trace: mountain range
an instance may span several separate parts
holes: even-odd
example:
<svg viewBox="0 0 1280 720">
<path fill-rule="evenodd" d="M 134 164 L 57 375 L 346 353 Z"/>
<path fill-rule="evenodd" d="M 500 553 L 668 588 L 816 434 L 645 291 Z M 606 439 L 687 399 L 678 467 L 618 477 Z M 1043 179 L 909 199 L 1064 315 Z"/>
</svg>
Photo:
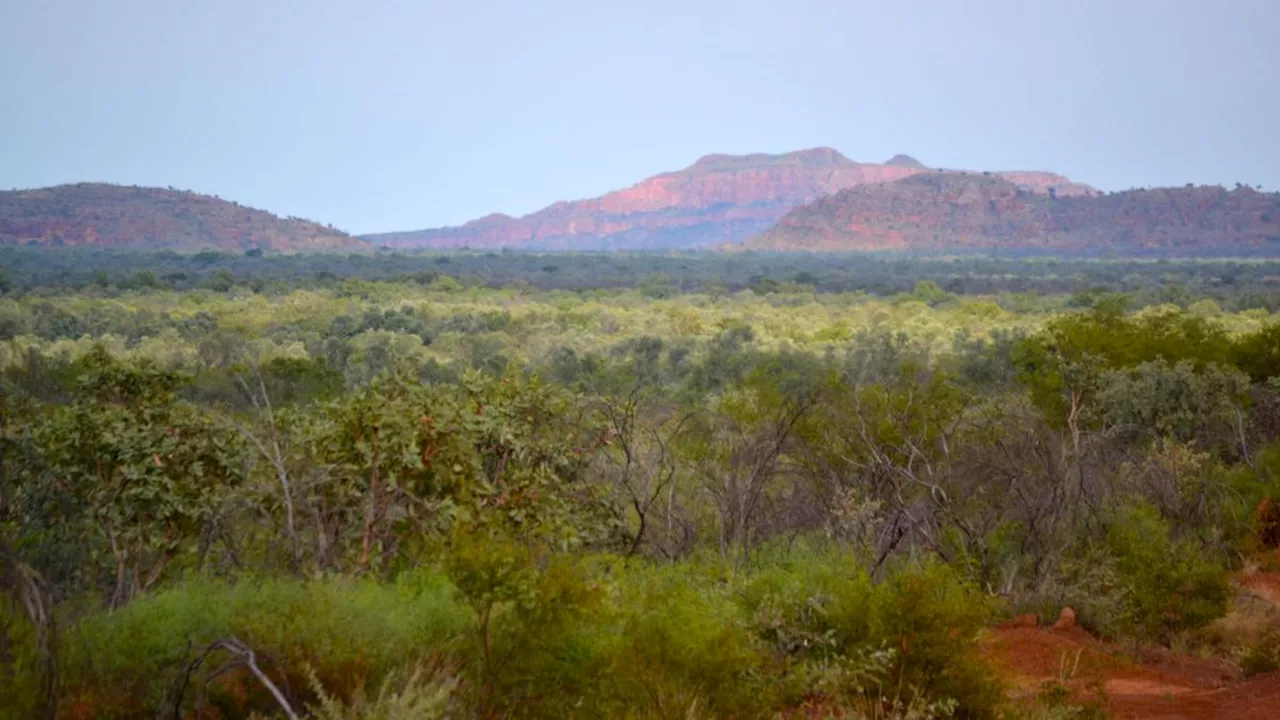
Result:
<svg viewBox="0 0 1280 720">
<path fill-rule="evenodd" d="M 38 189 L 0 192 L 0 245 L 81 246 L 187 249 L 212 248 L 239 250 L 255 248 L 283 251 L 316 251 L 367 248 L 367 243 L 342 231 L 299 218 L 285 218 L 218 198 L 180 190 L 91 183 L 83 183 Z"/>
<path fill-rule="evenodd" d="M 1280 194 L 1259 192 L 1246 187 L 1191 186 L 1105 193 L 1048 171 L 977 172 L 931 168 L 905 154 L 881 163 L 857 163 L 828 147 L 781 154 L 707 155 L 683 170 L 658 174 L 628 188 L 590 199 L 558 203 L 519 218 L 495 213 L 460 226 L 357 237 L 308 220 L 281 217 L 215 197 L 177 190 L 87 183 L 0 193 L 0 245 L 83 246 L 142 248 L 315 251 L 385 248 L 448 248 L 542 250 L 730 249 L 834 251 L 869 250 L 935 251 L 966 250 L 1196 254 L 1280 254 Z"/>
<path fill-rule="evenodd" d="M 954 250 L 975 249 L 1052 250 L 1073 253 L 1108 251 L 1186 254 L 1211 254 L 1229 250 L 1273 254 L 1280 250 L 1280 193 L 1262 193 L 1243 185 L 1231 190 L 1216 186 L 1140 189 L 1108 194 L 1038 193 L 996 175 L 947 172 L 916 175 L 899 181 L 847 188 L 790 211 L 771 229 L 740 244 L 741 248 L 768 250 Z"/>
<path fill-rule="evenodd" d="M 782 154 L 706 155 L 687 168 L 650 177 L 629 188 L 590 199 L 557 203 L 523 217 L 492 214 L 460 226 L 364 236 L 375 245 L 400 248 L 446 248 L 550 250 L 592 250 L 704 248 L 739 242 L 768 230 L 792 209 L 848 188 L 941 173 L 904 154 L 883 163 L 859 163 L 830 148 L 818 148 Z M 1095 196 L 1098 191 L 1049 172 L 1002 172 L 995 175 L 1028 192 L 1063 196 Z"/>
</svg>

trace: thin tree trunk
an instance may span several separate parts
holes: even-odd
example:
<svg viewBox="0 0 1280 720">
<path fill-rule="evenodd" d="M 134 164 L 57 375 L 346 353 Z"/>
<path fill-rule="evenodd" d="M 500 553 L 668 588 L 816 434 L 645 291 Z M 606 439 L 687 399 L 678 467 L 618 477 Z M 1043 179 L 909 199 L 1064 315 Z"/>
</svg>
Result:
<svg viewBox="0 0 1280 720">
<path fill-rule="evenodd" d="M 375 434 L 372 439 L 372 451 L 370 475 L 370 486 L 369 499 L 365 516 L 360 563 L 362 570 L 367 568 L 371 557 L 374 529 L 377 522 L 380 479 L 378 471 L 378 456 L 377 439 Z"/>
</svg>

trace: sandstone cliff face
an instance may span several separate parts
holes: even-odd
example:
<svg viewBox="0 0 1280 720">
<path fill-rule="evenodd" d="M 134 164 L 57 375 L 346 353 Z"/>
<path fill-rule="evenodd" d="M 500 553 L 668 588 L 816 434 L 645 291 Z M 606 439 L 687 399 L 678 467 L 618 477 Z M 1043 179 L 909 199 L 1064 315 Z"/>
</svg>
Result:
<svg viewBox="0 0 1280 720">
<path fill-rule="evenodd" d="M 827 147 L 778 155 L 708 155 L 684 170 L 656 175 L 632 187 L 587 200 L 559 203 L 518 219 L 494 214 L 459 227 L 367 236 L 373 243 L 395 247 L 565 249 L 594 250 L 704 247 L 737 242 L 766 230 L 793 208 L 849 187 L 904 179 L 914 175 L 937 173 L 909 157 L 899 155 L 887 164 L 860 164 Z M 1029 191 L 1044 192 L 1054 187 L 1066 195 L 1093 191 L 1050 173 L 1012 173 L 1013 182 L 1026 175 Z"/>
<path fill-rule="evenodd" d="M 243 249 L 254 248 L 297 251 L 317 251 L 367 247 L 367 243 L 338 230 L 296 218 L 280 218 L 269 213 L 205 195 L 175 190 L 86 183 L 31 190 L 0 192 L 0 245 L 83 246 L 190 249 L 197 248 Z"/>
<path fill-rule="evenodd" d="M 954 173 L 921 174 L 901 181 L 850 188 L 791 211 L 773 229 L 744 243 L 745 248 L 780 250 L 933 250 L 976 248 L 1096 250 L 1187 250 L 1210 251 L 1219 247 L 1249 247 L 1280 252 L 1280 193 L 1263 194 L 1248 188 L 1194 187 L 1139 190 L 1108 194 L 1042 194 L 1000 177 Z"/>
</svg>

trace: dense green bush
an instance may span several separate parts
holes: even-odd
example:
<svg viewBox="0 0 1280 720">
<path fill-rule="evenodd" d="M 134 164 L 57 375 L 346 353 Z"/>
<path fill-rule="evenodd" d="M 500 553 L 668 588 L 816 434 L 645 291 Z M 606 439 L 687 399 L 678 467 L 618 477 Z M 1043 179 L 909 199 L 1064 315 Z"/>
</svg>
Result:
<svg viewBox="0 0 1280 720">
<path fill-rule="evenodd" d="M 785 666 L 783 687 L 791 703 L 818 692 L 835 704 L 860 705 L 893 699 L 954 702 L 964 717 L 982 717 L 995 715 L 1002 701 L 999 684 L 976 652 L 976 635 L 992 618 L 995 609 L 990 599 L 957 576 L 952 569 L 932 562 L 895 568 L 883 582 L 873 582 L 853 556 L 834 548 L 815 548 L 762 562 L 762 570 L 745 579 L 740 598 L 761 641 L 768 644 L 776 660 Z"/>
<path fill-rule="evenodd" d="M 1264 327 L 1243 336 L 1234 343 L 1232 350 L 1232 361 L 1256 382 L 1263 382 L 1271 378 L 1280 377 L 1280 322 L 1273 322 Z"/>
<path fill-rule="evenodd" d="M 726 572 L 712 563 L 696 563 L 673 567 L 599 557 L 533 556 L 506 540 L 459 542 L 447 563 L 458 585 L 435 572 L 414 572 L 389 583 L 367 580 L 192 581 L 138 600 L 117 612 L 91 614 L 65 628 L 59 647 L 66 702 L 90 709 L 95 717 L 141 717 L 203 702 L 231 713 L 271 712 L 274 700 L 244 672 L 212 678 L 228 655 L 216 649 L 201 663 L 202 656 L 220 640 L 235 638 L 254 650 L 262 667 L 298 702 L 331 713 L 344 706 L 371 708 L 416 701 L 465 713 L 460 717 L 772 717 L 782 708 L 820 699 L 829 708 L 888 708 L 896 702 L 956 709 L 965 717 L 993 717 L 1000 706 L 999 686 L 976 654 L 977 631 L 990 619 L 991 602 L 940 564 L 898 568 L 883 582 L 874 582 L 842 553 L 833 550 L 780 552 L 754 570 Z M 39 672 L 31 663 L 30 637 L 14 635 L 25 661 L 14 665 L 4 687 L 33 698 Z M 416 680 L 408 676 L 429 666 L 435 669 Z"/>
<path fill-rule="evenodd" d="M 1083 621 L 1110 635 L 1166 642 L 1180 632 L 1199 629 L 1225 614 L 1230 593 L 1227 568 L 1224 563 L 1192 541 L 1172 539 L 1168 525 L 1150 505 L 1137 501 L 1119 509 L 1109 517 L 1103 542 L 1080 556 L 1071 566 L 1068 603 L 1080 608 Z"/>
<path fill-rule="evenodd" d="M 629 566 L 616 589 L 614 629 L 602 629 L 609 639 L 602 649 L 606 660 L 600 687 L 591 702 L 591 710 L 581 717 L 633 717 L 637 718 L 696 717 L 768 717 L 779 699 L 770 681 L 774 676 L 734 597 L 730 580 L 692 567 L 676 568 L 647 567 L 639 564 Z"/>
<path fill-rule="evenodd" d="M 437 573 L 421 572 L 403 576 L 393 583 L 346 579 L 307 582 L 278 579 L 234 583 L 194 581 L 139 600 L 116 612 L 93 615 L 64 629 L 62 640 L 63 682 L 69 695 L 93 709 L 96 717 L 135 717 L 152 713 L 175 701 L 174 690 L 182 685 L 190 664 L 215 641 L 235 637 L 259 653 L 263 665 L 290 679 L 294 687 L 305 688 L 306 673 L 311 671 L 324 686 L 345 689 L 367 682 L 376 687 L 389 672 L 436 651 L 448 650 L 471 619 L 450 583 Z M 227 658 L 218 652 L 194 672 L 182 706 L 191 708 L 206 678 Z M 211 702 L 235 703 L 234 693 L 242 688 L 220 686 L 229 696 L 209 698 Z M 249 684 L 256 696 L 260 689 Z"/>
</svg>

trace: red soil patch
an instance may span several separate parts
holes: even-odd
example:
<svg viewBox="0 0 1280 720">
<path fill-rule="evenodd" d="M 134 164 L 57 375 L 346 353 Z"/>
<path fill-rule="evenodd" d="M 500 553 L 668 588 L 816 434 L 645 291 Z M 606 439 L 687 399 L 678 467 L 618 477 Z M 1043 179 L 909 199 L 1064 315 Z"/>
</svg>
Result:
<svg viewBox="0 0 1280 720">
<path fill-rule="evenodd" d="M 1252 593 L 1273 604 L 1280 606 L 1280 573 L 1273 573 L 1257 571 L 1242 575 L 1240 581 L 1242 586 Z M 1279 709 L 1276 717 L 1280 717 Z"/>
<path fill-rule="evenodd" d="M 1255 677 L 1242 683 L 1225 688 L 1214 695 L 1215 705 L 1218 714 L 1212 717 L 1231 718 L 1242 720 L 1262 720 L 1280 717 L 1280 673 L 1272 673 Z"/>
<path fill-rule="evenodd" d="M 1214 662 L 1160 651 L 1138 660 L 1078 629 L 1066 633 L 1034 628 L 1003 628 L 992 631 L 986 643 L 986 652 L 1005 673 L 1015 699 L 1028 702 L 1046 688 L 1065 680 L 1063 684 L 1072 697 L 1081 702 L 1101 700 L 1114 718 L 1207 720 L 1212 719 L 1273 720 L 1280 717 L 1280 672 L 1261 676 L 1245 681 L 1236 681 L 1230 667 Z"/>
</svg>

